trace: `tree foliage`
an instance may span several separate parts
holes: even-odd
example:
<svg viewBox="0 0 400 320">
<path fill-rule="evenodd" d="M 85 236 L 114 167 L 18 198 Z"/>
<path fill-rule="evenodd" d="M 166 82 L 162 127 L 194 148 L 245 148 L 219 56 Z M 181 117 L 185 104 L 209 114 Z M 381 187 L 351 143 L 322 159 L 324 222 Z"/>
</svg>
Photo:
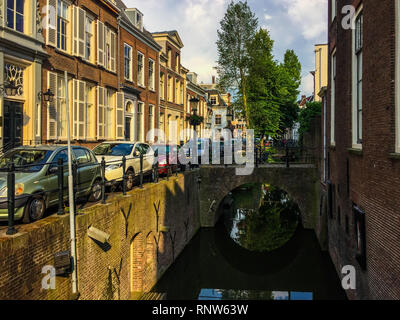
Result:
<svg viewBox="0 0 400 320">
<path fill-rule="evenodd" d="M 301 109 L 300 113 L 299 114 L 299 125 L 300 123 L 299 134 L 301 137 L 304 133 L 309 131 L 310 129 L 311 120 L 316 116 L 321 115 L 322 107 L 322 103 L 320 102 L 309 102 L 311 103 L 307 103 L 305 108 Z"/>
<path fill-rule="evenodd" d="M 240 1 L 236 3 L 232 1 L 228 6 L 227 10 L 224 17 L 220 23 L 220 30 L 218 30 L 218 36 L 217 45 L 218 53 L 217 70 L 220 87 L 227 91 L 231 90 L 240 95 L 243 106 L 243 112 L 248 123 L 247 97 L 246 90 L 246 80 L 248 72 L 248 60 L 247 45 L 253 38 L 257 30 L 258 20 L 255 15 L 250 9 L 247 3 Z"/>
<path fill-rule="evenodd" d="M 258 29 L 258 20 L 246 2 L 238 1 L 237 3 L 231 2 L 228 7 L 224 17 L 221 21 L 217 44 L 218 50 L 217 72 L 220 89 L 234 93 L 234 99 L 233 106 L 236 113 L 240 113 L 246 120 L 247 127 L 255 130 L 259 136 L 276 136 L 287 128 L 291 128 L 297 119 L 298 113 L 297 101 L 301 79 L 301 65 L 298 58 L 293 50 L 287 50 L 282 63 L 275 61 L 272 53 L 274 42 L 270 37 L 269 32 L 264 29 Z"/>
</svg>

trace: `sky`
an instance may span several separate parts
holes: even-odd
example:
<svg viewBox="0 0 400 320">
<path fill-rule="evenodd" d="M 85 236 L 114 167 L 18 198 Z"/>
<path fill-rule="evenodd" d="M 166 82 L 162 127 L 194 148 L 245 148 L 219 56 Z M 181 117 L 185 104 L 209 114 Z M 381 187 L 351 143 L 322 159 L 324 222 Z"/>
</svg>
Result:
<svg viewBox="0 0 400 320">
<path fill-rule="evenodd" d="M 173 30 L 177 30 L 184 44 L 181 58 L 183 66 L 198 74 L 200 82 L 210 83 L 212 75 L 217 75 L 214 69 L 217 59 L 217 50 L 216 43 L 219 26 L 230 0 L 125 0 L 126 7 L 139 9 L 144 15 L 144 27 L 151 32 Z M 258 18 L 259 26 L 269 30 L 271 37 L 274 41 L 274 55 L 276 60 L 281 61 L 286 50 L 293 49 L 299 57 L 302 67 L 302 75 L 301 94 L 311 95 L 313 90 L 313 78 L 309 72 L 315 70 L 314 44 L 327 43 L 327 0 L 248 0 L 249 6 Z"/>
</svg>

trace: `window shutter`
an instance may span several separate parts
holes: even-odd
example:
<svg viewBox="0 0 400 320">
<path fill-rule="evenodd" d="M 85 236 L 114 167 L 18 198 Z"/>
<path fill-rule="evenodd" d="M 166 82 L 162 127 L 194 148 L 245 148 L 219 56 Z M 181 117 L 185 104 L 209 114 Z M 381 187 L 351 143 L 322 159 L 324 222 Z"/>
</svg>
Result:
<svg viewBox="0 0 400 320">
<path fill-rule="evenodd" d="M 104 137 L 104 95 L 105 91 L 104 88 L 99 86 L 98 88 L 97 86 L 97 113 L 98 133 L 98 139 L 103 139 Z"/>
<path fill-rule="evenodd" d="M 76 6 L 72 6 L 73 17 L 72 30 L 72 41 L 73 45 L 72 46 L 72 54 L 77 56 L 78 54 L 78 27 L 79 29 L 78 22 L 78 9 L 80 9 Z"/>
<path fill-rule="evenodd" d="M 48 123 L 47 132 L 48 140 L 52 140 L 57 139 L 57 101 L 57 97 L 54 97 L 53 102 L 49 102 L 48 107 L 48 113 L 47 115 L 48 119 Z M 48 72 L 48 87 L 52 92 L 57 93 L 57 75 L 56 73 Z"/>
<path fill-rule="evenodd" d="M 115 72 L 116 70 L 116 35 L 114 32 L 111 32 L 111 42 L 110 46 L 111 54 L 111 71 Z"/>
<path fill-rule="evenodd" d="M 73 81 L 73 137 L 74 139 L 78 138 L 78 94 L 79 86 L 78 88 L 79 82 L 79 81 L 75 79 Z"/>
<path fill-rule="evenodd" d="M 104 29 L 104 24 L 98 20 L 97 23 L 97 45 L 98 49 L 97 56 L 97 64 L 101 66 L 104 66 L 104 46 L 105 42 Z"/>
<path fill-rule="evenodd" d="M 56 0 L 47 0 L 47 18 L 46 22 L 47 26 L 46 35 L 47 45 L 56 46 L 57 36 L 57 31 L 56 27 L 57 23 L 57 5 L 58 1 Z"/>
<path fill-rule="evenodd" d="M 118 92 L 116 98 L 116 109 L 115 107 L 116 113 L 116 139 L 123 139 L 124 137 L 124 94 L 120 92 Z"/>
<path fill-rule="evenodd" d="M 86 12 L 82 8 L 78 8 L 78 54 L 80 57 L 84 57 L 85 53 L 85 28 Z"/>
<path fill-rule="evenodd" d="M 79 101 L 78 108 L 78 138 L 82 140 L 86 138 L 85 135 L 85 95 L 86 83 L 83 81 L 79 81 L 79 92 L 78 97 Z"/>
</svg>

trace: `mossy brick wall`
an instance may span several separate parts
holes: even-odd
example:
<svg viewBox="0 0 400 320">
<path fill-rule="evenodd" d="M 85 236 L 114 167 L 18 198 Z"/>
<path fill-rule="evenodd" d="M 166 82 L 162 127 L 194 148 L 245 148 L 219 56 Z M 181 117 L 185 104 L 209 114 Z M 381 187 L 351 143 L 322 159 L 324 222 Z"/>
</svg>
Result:
<svg viewBox="0 0 400 320">
<path fill-rule="evenodd" d="M 146 184 L 143 189 L 137 189 L 131 192 L 127 196 L 117 195 L 107 201 L 106 205 L 99 204 L 80 211 L 76 218 L 77 258 L 78 287 L 81 299 L 129 299 L 135 292 L 137 297 L 141 292 L 150 290 L 176 258 L 200 227 L 197 172 L 188 172 L 157 184 Z M 41 284 L 44 275 L 41 273 L 43 266 L 54 264 L 54 253 L 70 249 L 69 232 L 69 215 L 60 217 L 52 216 L 30 225 L 18 227 L 22 231 L 13 237 L 7 237 L 0 233 L 0 299 L 71 299 L 71 277 L 56 277 L 56 290 L 43 290 Z M 110 238 L 107 244 L 101 245 L 88 237 L 87 232 L 90 225 L 109 234 Z M 126 220 L 121 209 L 129 216 Z"/>
</svg>

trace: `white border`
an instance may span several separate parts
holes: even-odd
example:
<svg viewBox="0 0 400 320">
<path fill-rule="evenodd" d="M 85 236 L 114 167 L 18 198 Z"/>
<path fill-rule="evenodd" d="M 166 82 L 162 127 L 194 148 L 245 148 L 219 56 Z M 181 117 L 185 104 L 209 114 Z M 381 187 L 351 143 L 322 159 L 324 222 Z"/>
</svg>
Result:
<svg viewBox="0 0 400 320">
<path fill-rule="evenodd" d="M 352 147 L 356 149 L 362 149 L 362 144 L 357 144 L 357 132 L 356 128 L 357 118 L 357 89 L 356 82 L 354 78 L 357 73 L 357 66 L 355 62 L 356 61 L 355 56 L 355 27 L 353 27 L 352 30 L 352 86 Z M 357 11 L 352 20 L 352 26 L 355 26 L 355 22 L 358 16 L 363 9 L 363 5 L 361 4 Z M 363 128 L 362 127 L 364 133 L 364 126 Z M 364 54 L 363 57 L 364 60 Z M 364 111 L 364 105 L 363 108 Z"/>
</svg>

